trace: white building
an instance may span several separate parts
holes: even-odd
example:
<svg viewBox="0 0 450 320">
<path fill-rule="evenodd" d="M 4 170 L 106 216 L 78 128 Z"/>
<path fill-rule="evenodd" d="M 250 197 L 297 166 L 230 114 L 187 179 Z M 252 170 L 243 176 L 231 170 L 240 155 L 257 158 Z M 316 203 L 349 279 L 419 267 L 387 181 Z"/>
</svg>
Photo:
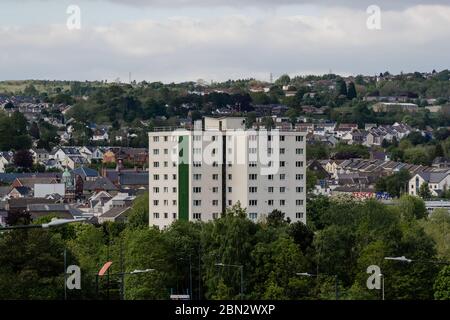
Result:
<svg viewBox="0 0 450 320">
<path fill-rule="evenodd" d="M 258 220 L 276 209 L 282 211 L 292 222 L 299 221 L 306 223 L 306 133 L 297 131 L 263 131 L 245 130 L 245 118 L 207 118 L 203 120 L 203 125 L 197 124 L 197 130 L 160 130 L 149 134 L 149 191 L 150 197 L 149 224 L 164 228 L 177 219 L 206 221 L 218 218 L 226 209 L 239 202 L 247 211 L 248 217 L 253 220 Z"/>
<path fill-rule="evenodd" d="M 450 185 L 450 174 L 447 172 L 422 172 L 415 175 L 410 179 L 409 184 L 409 194 L 411 195 L 418 196 L 422 184 L 427 183 L 429 187 L 430 191 L 433 196 L 439 196 L 442 191 L 449 189 Z"/>
</svg>

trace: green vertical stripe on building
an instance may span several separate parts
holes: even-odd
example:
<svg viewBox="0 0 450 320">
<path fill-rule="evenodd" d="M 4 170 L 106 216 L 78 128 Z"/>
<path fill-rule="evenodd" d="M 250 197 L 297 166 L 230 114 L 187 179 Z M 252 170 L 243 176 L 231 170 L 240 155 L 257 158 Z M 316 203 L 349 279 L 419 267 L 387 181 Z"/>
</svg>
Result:
<svg viewBox="0 0 450 320">
<path fill-rule="evenodd" d="M 179 136 L 179 147 L 178 170 L 178 211 L 179 219 L 187 221 L 189 220 L 189 136 Z"/>
</svg>

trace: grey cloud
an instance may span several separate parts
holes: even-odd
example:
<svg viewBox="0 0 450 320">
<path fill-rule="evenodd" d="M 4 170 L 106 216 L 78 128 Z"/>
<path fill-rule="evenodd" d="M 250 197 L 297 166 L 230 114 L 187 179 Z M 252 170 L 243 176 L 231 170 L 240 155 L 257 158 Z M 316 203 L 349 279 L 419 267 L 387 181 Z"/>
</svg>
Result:
<svg viewBox="0 0 450 320">
<path fill-rule="evenodd" d="M 268 6 L 276 7 L 286 5 L 294 5 L 309 4 L 339 7 L 366 8 L 370 5 L 377 5 L 383 8 L 390 9 L 401 9 L 417 5 L 430 5 L 437 4 L 448 5 L 450 0 L 101 0 L 121 4 L 139 6 L 175 7 L 184 7 L 189 6 L 208 7 L 219 6 L 238 7 L 253 6 L 251 7 Z"/>
</svg>

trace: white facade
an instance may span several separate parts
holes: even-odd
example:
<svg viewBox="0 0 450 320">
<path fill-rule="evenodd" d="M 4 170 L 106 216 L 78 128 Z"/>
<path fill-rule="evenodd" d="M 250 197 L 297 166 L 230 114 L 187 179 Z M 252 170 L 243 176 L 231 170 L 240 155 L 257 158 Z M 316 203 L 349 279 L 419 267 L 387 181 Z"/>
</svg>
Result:
<svg viewBox="0 0 450 320">
<path fill-rule="evenodd" d="M 275 209 L 282 211 L 292 222 L 299 221 L 306 222 L 306 141 L 305 133 L 294 131 L 281 131 L 269 141 L 259 131 L 245 131 L 245 118 L 205 118 L 203 131 L 193 131 L 187 130 L 154 132 L 149 134 L 149 164 L 150 224 L 163 228 L 169 226 L 175 219 L 197 220 L 208 221 L 219 217 L 224 210 L 239 202 L 245 208 L 250 219 L 257 220 L 266 216 Z M 263 142 L 269 146 L 269 154 L 260 147 Z M 182 156 L 178 153 L 183 148 Z M 181 160 L 187 160 L 184 165 Z"/>
</svg>

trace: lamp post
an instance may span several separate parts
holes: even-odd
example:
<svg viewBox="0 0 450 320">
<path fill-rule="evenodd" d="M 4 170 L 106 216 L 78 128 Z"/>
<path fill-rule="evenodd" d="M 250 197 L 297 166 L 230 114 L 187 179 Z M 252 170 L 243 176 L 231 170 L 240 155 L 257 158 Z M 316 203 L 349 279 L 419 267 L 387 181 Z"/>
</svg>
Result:
<svg viewBox="0 0 450 320">
<path fill-rule="evenodd" d="M 146 269 L 142 270 L 136 269 L 136 270 L 129 272 L 125 272 L 113 273 L 109 275 L 112 276 L 119 276 L 121 277 L 120 298 L 122 300 L 124 300 L 125 292 L 125 286 L 124 282 L 126 274 L 127 275 L 134 275 L 148 273 L 153 272 L 156 270 L 154 269 Z M 98 294 L 98 277 L 100 276 L 97 272 L 96 276 L 97 296 Z"/>
<path fill-rule="evenodd" d="M 244 292 L 244 287 L 243 270 L 243 265 L 236 265 L 220 263 L 216 263 L 215 265 L 217 266 L 224 267 L 230 267 L 239 268 L 240 270 L 240 278 L 241 276 L 240 283 L 241 281 L 240 288 L 240 296 L 241 300 L 243 300 Z"/>
<path fill-rule="evenodd" d="M 85 218 L 79 219 L 63 219 L 53 218 L 49 223 L 39 224 L 23 225 L 0 227 L 0 232 L 3 231 L 17 230 L 36 229 L 47 229 L 64 225 L 72 223 L 83 222 L 87 220 Z"/>
<path fill-rule="evenodd" d="M 404 257 L 406 256 L 402 256 L 400 257 L 386 257 L 383 259 L 387 260 L 403 262 L 408 263 L 417 262 L 433 264 L 439 265 L 440 264 L 446 265 L 450 265 L 450 262 L 448 261 L 444 261 L 426 260 L 411 259 Z"/>
<path fill-rule="evenodd" d="M 193 291 L 192 293 L 193 288 L 192 277 L 192 257 L 193 256 L 189 255 L 189 286 L 190 300 L 193 300 Z M 185 260 L 185 258 L 178 258 L 178 260 Z"/>
<path fill-rule="evenodd" d="M 380 274 L 379 276 L 381 280 L 382 292 L 382 299 L 384 302 L 385 298 L 385 280 L 384 280 L 385 278 L 383 274 Z"/>
<path fill-rule="evenodd" d="M 416 263 L 425 263 L 437 265 L 450 265 L 450 262 L 446 261 L 425 260 L 411 259 L 404 256 L 401 256 L 397 257 L 386 257 L 383 259 L 387 260 L 394 261 L 411 264 L 411 263 L 415 262 Z M 384 299 L 384 277 L 383 275 L 379 275 L 382 276 L 383 294 L 383 301 Z"/>
<path fill-rule="evenodd" d="M 335 281 L 335 296 L 336 300 L 339 300 L 339 295 L 338 280 L 338 276 L 336 275 L 332 275 L 324 274 L 324 275 L 332 277 L 334 277 Z M 312 274 L 305 272 L 301 273 L 296 273 L 297 276 L 310 277 L 316 277 L 317 279 L 318 275 L 316 274 Z"/>
</svg>

